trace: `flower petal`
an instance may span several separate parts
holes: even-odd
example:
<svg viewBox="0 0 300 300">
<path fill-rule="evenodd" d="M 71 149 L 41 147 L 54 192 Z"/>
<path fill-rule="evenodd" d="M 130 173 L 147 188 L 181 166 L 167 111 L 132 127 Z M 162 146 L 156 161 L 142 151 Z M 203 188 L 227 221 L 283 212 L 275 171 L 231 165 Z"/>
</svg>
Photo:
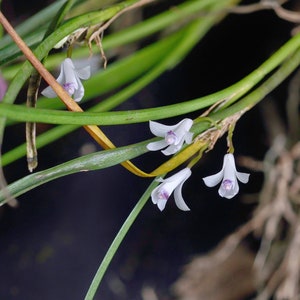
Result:
<svg viewBox="0 0 300 300">
<path fill-rule="evenodd" d="M 168 198 L 169 194 L 168 193 L 164 188 L 164 183 L 162 183 L 154 189 L 151 193 L 151 197 L 153 204 L 157 205 L 158 207 L 161 211 L 165 208 Z"/>
<path fill-rule="evenodd" d="M 78 84 L 78 88 L 75 91 L 73 96 L 74 100 L 74 101 L 78 102 L 83 98 L 84 94 L 84 88 L 81 82 L 79 80 Z"/>
<path fill-rule="evenodd" d="M 230 199 L 234 197 L 239 191 L 239 187 L 238 182 L 236 178 L 237 177 L 234 177 L 232 183 L 232 188 L 230 189 L 226 189 L 223 183 L 224 181 L 222 183 L 219 188 L 218 192 L 221 197 L 226 197 L 224 198 Z"/>
<path fill-rule="evenodd" d="M 57 95 L 54 91 L 49 85 L 48 87 L 44 89 L 41 93 L 42 95 L 48 98 L 53 98 L 57 97 Z"/>
<path fill-rule="evenodd" d="M 234 188 L 235 189 L 229 190 L 227 190 L 222 187 L 222 184 L 220 187 L 218 191 L 219 195 L 222 197 L 229 199 L 233 198 L 239 191 L 239 187 L 237 183 Z"/>
<path fill-rule="evenodd" d="M 167 201 L 166 199 L 159 199 L 157 203 L 157 205 L 161 212 L 162 211 L 163 211 L 166 205 Z"/>
<path fill-rule="evenodd" d="M 174 130 L 176 128 L 176 124 L 175 126 L 170 126 L 161 124 L 157 122 L 151 121 L 149 121 L 149 123 L 150 131 L 155 135 L 161 137 L 165 137 L 165 134 L 169 131 Z"/>
<path fill-rule="evenodd" d="M 250 174 L 246 173 L 238 172 L 236 172 L 236 177 L 237 175 L 238 180 L 245 184 L 248 183 Z"/>
<path fill-rule="evenodd" d="M 175 202 L 178 208 L 184 211 L 189 211 L 190 209 L 186 204 L 182 196 L 182 190 L 183 182 L 179 187 L 174 190 L 174 196 Z"/>
<path fill-rule="evenodd" d="M 79 83 L 81 84 L 80 80 L 77 75 L 75 69 L 74 65 L 71 59 L 70 58 L 66 58 L 63 63 L 62 66 L 63 72 L 65 79 L 66 80 L 62 83 L 73 83 L 75 87 L 75 89 L 79 88 Z"/>
<path fill-rule="evenodd" d="M 223 164 L 224 169 L 225 167 L 231 169 L 232 169 L 236 171 L 236 168 L 235 161 L 234 157 L 232 153 L 228 153 L 224 155 Z"/>
<path fill-rule="evenodd" d="M 223 170 L 221 170 L 221 171 L 213 175 L 212 175 L 202 178 L 206 186 L 211 187 L 215 186 L 219 183 L 220 183 L 223 178 Z"/>
<path fill-rule="evenodd" d="M 174 154 L 180 150 L 181 146 L 175 145 L 171 145 L 169 146 L 164 150 L 160 151 L 165 155 L 168 156 Z"/>
<path fill-rule="evenodd" d="M 174 132 L 178 137 L 179 138 L 177 143 L 183 139 L 184 140 L 186 136 L 193 124 L 193 121 L 190 119 L 186 118 L 184 119 L 176 125 L 176 129 L 175 127 Z"/>
<path fill-rule="evenodd" d="M 86 66 L 86 67 L 79 69 L 76 70 L 76 72 L 79 78 L 83 79 L 85 80 L 89 78 L 91 74 L 91 70 L 90 66 Z"/>
<path fill-rule="evenodd" d="M 152 151 L 156 151 L 166 147 L 167 145 L 166 141 L 164 140 L 159 140 L 161 141 L 152 142 L 148 144 L 146 145 L 148 146 L 146 146 L 148 150 Z"/>
<path fill-rule="evenodd" d="M 191 132 L 187 132 L 184 137 L 184 139 L 187 144 L 191 144 L 192 143 L 193 133 Z"/>
<path fill-rule="evenodd" d="M 190 209 L 186 204 L 182 196 L 182 189 L 183 185 L 187 179 L 191 176 L 191 171 L 189 168 L 185 168 L 187 169 L 184 169 L 186 174 L 185 173 L 185 178 L 180 184 L 180 185 L 175 188 L 174 192 L 174 196 L 175 202 L 178 208 L 184 211 L 189 211 Z"/>
</svg>

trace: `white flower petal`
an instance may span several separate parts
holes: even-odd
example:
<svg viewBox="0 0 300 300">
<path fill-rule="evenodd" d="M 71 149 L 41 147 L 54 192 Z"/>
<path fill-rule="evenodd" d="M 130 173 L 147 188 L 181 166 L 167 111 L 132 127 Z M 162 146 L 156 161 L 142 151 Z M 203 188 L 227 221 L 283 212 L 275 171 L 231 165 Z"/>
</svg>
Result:
<svg viewBox="0 0 300 300">
<path fill-rule="evenodd" d="M 61 85 L 62 85 L 66 83 L 65 72 L 63 68 L 63 65 L 61 65 L 60 73 L 57 79 L 55 80 Z"/>
<path fill-rule="evenodd" d="M 168 156 L 174 154 L 179 151 L 181 147 L 179 147 L 175 145 L 171 145 L 169 146 L 164 150 L 160 151 L 165 155 Z"/>
<path fill-rule="evenodd" d="M 235 192 L 235 190 L 231 190 L 229 191 L 225 190 L 220 187 L 220 189 L 218 191 L 219 195 L 222 197 L 229 199 L 233 198 L 238 192 L 239 190 L 238 184 Z"/>
<path fill-rule="evenodd" d="M 224 155 L 223 164 L 223 168 L 227 167 L 236 171 L 235 161 L 234 157 L 232 153 L 228 153 Z"/>
<path fill-rule="evenodd" d="M 148 144 L 146 145 L 148 146 L 146 146 L 148 150 L 152 151 L 156 151 L 166 147 L 167 146 L 167 142 L 166 144 L 165 140 L 159 140 L 161 141 L 152 142 Z"/>
<path fill-rule="evenodd" d="M 180 210 L 186 211 L 190 211 L 190 209 L 186 204 L 182 196 L 182 190 L 181 192 L 182 185 L 181 183 L 180 188 L 176 188 L 174 191 L 174 196 L 175 202 L 177 206 Z"/>
<path fill-rule="evenodd" d="M 193 122 L 191 119 L 186 119 L 188 118 L 184 119 L 176 125 L 176 129 L 175 127 L 174 132 L 178 137 L 178 141 L 180 141 L 185 138 L 186 134 L 188 133 L 192 126 Z"/>
<path fill-rule="evenodd" d="M 164 125 L 154 121 L 149 121 L 149 123 L 150 131 L 155 135 L 161 137 L 165 137 L 165 135 L 168 131 L 173 130 L 176 128 L 176 124 L 175 126 L 170 126 Z"/>
<path fill-rule="evenodd" d="M 223 170 L 221 170 L 221 171 L 213 175 L 212 175 L 202 178 L 206 186 L 211 187 L 215 186 L 219 183 L 220 183 L 223 177 Z"/>
<path fill-rule="evenodd" d="M 234 197 L 238 192 L 239 190 L 239 186 L 237 181 L 235 177 L 233 183 L 232 181 L 233 188 L 231 189 L 226 189 L 223 184 L 223 181 L 219 188 L 218 192 L 221 197 L 226 197 L 224 198 L 230 199 Z"/>
<path fill-rule="evenodd" d="M 151 192 L 151 197 L 153 204 L 157 205 L 158 207 L 161 211 L 164 209 L 168 199 L 168 196 L 169 194 L 164 189 L 164 183 L 162 183 Z M 163 198 L 163 196 L 167 196 L 167 197 Z"/>
<path fill-rule="evenodd" d="M 236 177 L 237 175 L 238 180 L 245 184 L 248 183 L 250 174 L 248 173 L 236 172 Z"/>
<path fill-rule="evenodd" d="M 175 188 L 174 192 L 174 196 L 175 202 L 178 208 L 184 211 L 189 211 L 190 209 L 186 204 L 182 196 L 182 188 L 184 183 L 191 175 L 191 171 L 189 168 L 185 168 L 187 169 L 184 169 L 186 173 L 185 178 L 178 187 Z"/>
<path fill-rule="evenodd" d="M 78 102 L 83 98 L 84 94 L 84 88 L 82 84 L 81 85 L 81 81 L 80 84 L 76 90 L 75 91 L 73 95 L 74 101 Z"/>
<path fill-rule="evenodd" d="M 76 73 L 74 65 L 71 59 L 70 58 L 66 58 L 68 59 L 65 59 L 62 65 L 63 73 L 65 78 L 65 82 L 62 83 L 72 83 L 75 85 L 75 89 L 77 89 L 79 86 L 80 79 L 78 77 Z"/>
<path fill-rule="evenodd" d="M 48 98 L 53 98 L 57 97 L 57 95 L 54 91 L 49 85 L 48 87 L 44 89 L 41 93 L 42 95 Z"/>
<path fill-rule="evenodd" d="M 90 66 L 86 66 L 86 67 L 79 69 L 76 70 L 78 77 L 84 80 L 86 80 L 90 77 L 91 73 L 91 69 Z"/>
<path fill-rule="evenodd" d="M 161 212 L 162 211 L 163 211 L 166 205 L 167 201 L 166 199 L 159 199 L 157 203 L 157 205 Z"/>
<path fill-rule="evenodd" d="M 184 139 L 187 144 L 191 144 L 192 143 L 193 133 L 191 132 L 187 132 L 184 137 Z"/>
<path fill-rule="evenodd" d="M 153 190 L 151 193 L 151 197 L 153 204 L 157 204 L 159 199 L 158 197 L 159 193 L 160 185 L 154 189 Z"/>
</svg>

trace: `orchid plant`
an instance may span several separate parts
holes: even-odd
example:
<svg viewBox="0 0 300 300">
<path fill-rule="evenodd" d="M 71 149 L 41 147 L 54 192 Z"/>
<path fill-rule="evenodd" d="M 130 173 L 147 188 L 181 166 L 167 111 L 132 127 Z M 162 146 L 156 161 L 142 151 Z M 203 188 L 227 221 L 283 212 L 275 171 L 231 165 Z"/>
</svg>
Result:
<svg viewBox="0 0 300 300">
<path fill-rule="evenodd" d="M 170 198 L 174 197 L 176 207 L 182 211 L 193 211 L 193 204 L 186 197 L 184 185 L 192 175 L 192 169 L 208 151 L 213 151 L 215 145 L 221 137 L 227 134 L 231 144 L 233 137 L 232 124 L 238 124 L 239 119 L 289 76 L 300 64 L 300 34 L 295 34 L 258 67 L 235 84 L 215 93 L 194 99 L 185 99 L 181 102 L 163 106 L 121 111 L 114 109 L 131 98 L 166 71 L 170 70 L 180 63 L 216 24 L 221 24 L 228 14 L 239 8 L 239 0 L 183 1 L 174 8 L 172 1 L 168 2 L 172 8 L 146 20 L 139 20 L 128 27 L 115 30 L 110 25 L 122 15 L 131 11 L 147 9 L 149 4 L 155 5 L 157 0 L 135 0 L 111 1 L 107 4 L 93 1 L 68 0 L 55 2 L 14 29 L 4 13 L 0 12 L 0 22 L 8 35 L 0 38 L 0 65 L 1 69 L 0 86 L 0 145 L 5 144 L 4 130 L 14 122 L 43 123 L 58 125 L 26 143 L 4 153 L 0 156 L 1 168 L 24 157 L 34 143 L 40 148 L 48 145 L 78 128 L 83 127 L 95 142 L 102 147 L 102 151 L 91 153 L 23 177 L 10 184 L 6 184 L 5 173 L 0 169 L 0 205 L 9 204 L 12 200 L 45 183 L 70 174 L 107 168 L 119 164 L 134 175 L 154 179 L 132 211 L 104 258 L 86 295 L 86 300 L 93 299 L 112 258 L 133 223 L 150 198 L 160 211 L 173 209 L 170 205 L 165 208 Z M 250 174 L 237 171 L 232 143 L 224 156 L 222 169 L 218 173 L 202 178 L 207 187 L 220 186 L 217 195 L 230 199 L 239 193 L 239 181 L 247 184 Z M 127 125 L 135 123 L 149 124 L 149 138 L 151 133 L 156 137 L 120 147 L 114 144 L 98 126 Z M 154 151 L 160 152 L 150 154 L 161 156 L 165 161 L 160 165 L 153 161 L 154 170 L 147 172 L 130 160 Z M 34 105 L 23 106 L 15 103 L 23 87 L 28 87 L 27 97 L 38 101 L 38 108 Z M 93 54 L 109 64 L 107 69 L 91 64 Z M 85 111 L 77 104 L 100 98 L 101 102 L 92 101 L 91 111 Z M 129 55 L 123 49 L 135 42 L 134 52 Z M 180 121 L 175 124 L 165 119 L 180 116 Z M 87 65 L 80 69 L 77 64 L 78 59 L 85 61 Z M 40 79 L 47 87 L 40 92 L 39 87 Z M 139 42 L 151 36 L 150 45 Z M 268 8 L 278 13 L 280 5 Z M 36 137 L 33 129 L 28 136 Z M 52 77 L 60 69 L 58 78 Z M 131 133 L 121 131 L 124 136 Z M 176 213 L 189 214 L 177 210 Z M 215 159 L 222 160 L 217 154 Z M 144 209 L 154 209 L 148 206 Z"/>
</svg>

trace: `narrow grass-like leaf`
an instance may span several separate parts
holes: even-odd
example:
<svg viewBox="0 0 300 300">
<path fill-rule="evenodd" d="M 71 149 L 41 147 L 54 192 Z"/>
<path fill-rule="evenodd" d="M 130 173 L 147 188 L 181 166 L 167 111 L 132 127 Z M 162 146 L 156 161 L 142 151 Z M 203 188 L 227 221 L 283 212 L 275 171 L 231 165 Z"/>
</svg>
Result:
<svg viewBox="0 0 300 300">
<path fill-rule="evenodd" d="M 38 32 L 42 39 L 43 34 L 45 33 L 46 27 L 45 25 L 50 22 L 56 14 L 57 12 L 60 8 L 65 2 L 65 0 L 59 0 L 54 3 L 43 9 L 33 16 L 29 18 L 21 24 L 16 27 L 15 29 L 20 36 L 23 37 L 34 32 L 38 31 L 43 30 L 43 32 Z M 0 49 L 2 49 L 8 45 L 13 43 L 11 38 L 9 35 L 5 35 L 0 41 Z M 39 39 L 35 40 L 36 43 L 40 41 Z"/>
<path fill-rule="evenodd" d="M 258 68 L 239 82 L 225 89 L 214 94 L 181 103 L 147 109 L 134 110 L 128 111 L 120 111 L 96 113 L 84 112 L 85 113 L 56 111 L 50 110 L 36 109 L 34 114 L 32 108 L 25 109 L 22 107 L 14 105 L 0 104 L 0 115 L 20 121 L 28 121 L 41 122 L 53 124 L 64 124 L 83 125 L 87 124 L 106 125 L 128 124 L 160 119 L 176 116 L 184 114 L 201 109 L 223 99 L 232 99 L 236 100 L 245 94 L 258 83 L 262 79 L 282 63 L 284 59 L 295 52 L 300 46 L 300 33 L 290 40 L 266 61 Z"/>
<path fill-rule="evenodd" d="M 127 218 L 114 239 L 105 256 L 100 265 L 85 297 L 85 300 L 93 300 L 96 293 L 100 283 L 108 267 L 124 238 L 133 224 L 139 214 L 147 202 L 150 196 L 152 191 L 159 183 L 158 181 L 154 180 L 152 182 L 137 203 Z"/>
<path fill-rule="evenodd" d="M 110 150 L 105 150 L 84 156 L 72 160 L 43 171 L 38 172 L 25 177 L 13 183 L 7 187 L 8 192 L 14 197 L 21 195 L 30 190 L 38 186 L 55 179 L 71 174 L 79 172 L 83 172 L 102 169 L 116 165 L 124 161 L 132 159 L 145 153 L 148 151 L 146 147 L 147 142 L 142 142 L 137 144 Z M 6 203 L 5 194 L 0 191 L 0 205 Z"/>
</svg>

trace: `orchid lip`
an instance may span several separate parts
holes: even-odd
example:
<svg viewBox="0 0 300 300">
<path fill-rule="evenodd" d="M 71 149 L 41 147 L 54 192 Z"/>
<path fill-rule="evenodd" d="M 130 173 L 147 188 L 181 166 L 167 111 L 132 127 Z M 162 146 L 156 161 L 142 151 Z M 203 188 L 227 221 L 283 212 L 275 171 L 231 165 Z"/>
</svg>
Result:
<svg viewBox="0 0 300 300">
<path fill-rule="evenodd" d="M 69 95 L 73 95 L 75 91 L 75 84 L 72 82 L 68 83 L 64 83 L 63 86 L 63 87 L 65 90 Z"/>
<path fill-rule="evenodd" d="M 225 190 L 231 190 L 233 187 L 233 182 L 231 180 L 227 179 L 226 179 L 224 180 L 223 180 L 222 184 Z"/>
<path fill-rule="evenodd" d="M 169 197 L 169 195 L 165 190 L 161 190 L 158 194 L 158 198 L 161 199 L 165 199 L 166 201 Z"/>
<path fill-rule="evenodd" d="M 174 144 L 177 140 L 177 135 L 171 130 L 167 132 L 165 136 L 165 140 L 168 145 Z"/>
</svg>

